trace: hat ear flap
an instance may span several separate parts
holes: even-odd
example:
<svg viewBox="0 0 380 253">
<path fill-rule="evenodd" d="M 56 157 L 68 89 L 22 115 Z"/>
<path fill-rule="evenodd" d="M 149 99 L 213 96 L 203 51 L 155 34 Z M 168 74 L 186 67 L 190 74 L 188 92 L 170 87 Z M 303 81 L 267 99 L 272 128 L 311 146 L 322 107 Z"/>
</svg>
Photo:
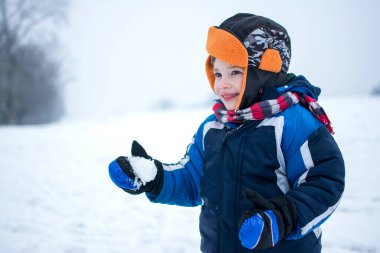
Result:
<svg viewBox="0 0 380 253">
<path fill-rule="evenodd" d="M 260 64 L 258 68 L 258 69 L 271 72 L 278 73 L 280 72 L 282 67 L 282 62 L 283 64 L 281 57 L 279 53 L 280 52 L 275 49 L 269 48 L 267 48 L 264 52 L 261 58 Z"/>
<path fill-rule="evenodd" d="M 206 64 L 205 65 L 207 77 L 209 81 L 210 87 L 211 85 L 212 90 L 214 90 L 214 85 L 215 79 L 213 71 L 213 66 L 211 58 L 211 55 L 209 55 L 206 60 Z"/>
</svg>

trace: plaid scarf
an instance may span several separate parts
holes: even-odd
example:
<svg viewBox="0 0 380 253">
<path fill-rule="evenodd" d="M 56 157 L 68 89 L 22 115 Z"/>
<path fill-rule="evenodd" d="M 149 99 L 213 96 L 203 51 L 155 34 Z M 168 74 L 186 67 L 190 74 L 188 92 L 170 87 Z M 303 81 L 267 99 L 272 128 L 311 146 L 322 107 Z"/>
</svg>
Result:
<svg viewBox="0 0 380 253">
<path fill-rule="evenodd" d="M 324 110 L 318 103 L 315 99 L 303 93 L 299 92 L 294 92 L 288 91 L 275 99 L 267 100 L 256 103 L 251 106 L 251 107 L 236 111 L 232 110 L 227 110 L 221 101 L 217 101 L 213 108 L 214 113 L 218 120 L 223 123 L 231 122 L 234 123 L 241 123 L 247 120 L 262 120 L 270 117 L 298 103 L 309 109 L 318 120 L 327 127 L 331 134 L 334 134 L 331 123 Z"/>
</svg>

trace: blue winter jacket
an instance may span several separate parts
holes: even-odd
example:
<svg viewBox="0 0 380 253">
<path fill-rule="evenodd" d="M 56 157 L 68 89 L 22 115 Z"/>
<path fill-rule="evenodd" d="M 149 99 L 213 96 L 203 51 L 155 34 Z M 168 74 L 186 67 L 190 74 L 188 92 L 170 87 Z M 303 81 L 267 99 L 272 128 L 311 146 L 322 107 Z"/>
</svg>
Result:
<svg viewBox="0 0 380 253">
<path fill-rule="evenodd" d="M 164 164 L 164 181 L 162 190 L 159 195 L 147 195 L 152 202 L 188 206 L 202 205 L 200 217 L 201 251 L 209 253 L 228 252 L 253 252 L 242 247 L 238 238 L 239 221 L 243 213 L 252 208 L 252 204 L 243 197 L 242 191 L 246 188 L 252 189 L 267 198 L 286 194 L 294 203 L 298 211 L 297 224 L 285 240 L 280 241 L 274 248 L 254 252 L 308 253 L 321 252 L 320 236 L 321 232 L 319 226 L 334 212 L 341 198 L 344 188 L 344 162 L 340 151 L 329 131 L 309 111 L 299 104 L 297 104 L 274 116 L 260 121 L 248 121 L 239 125 L 219 123 L 214 115 L 208 117 L 200 126 L 187 150 L 185 157 L 177 164 Z"/>
</svg>

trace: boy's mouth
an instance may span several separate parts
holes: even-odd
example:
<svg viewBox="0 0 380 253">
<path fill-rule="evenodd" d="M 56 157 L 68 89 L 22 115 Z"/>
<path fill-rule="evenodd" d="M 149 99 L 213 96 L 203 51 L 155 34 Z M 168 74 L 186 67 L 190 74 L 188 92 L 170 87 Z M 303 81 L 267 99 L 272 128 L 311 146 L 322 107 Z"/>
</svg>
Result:
<svg viewBox="0 0 380 253">
<path fill-rule="evenodd" d="M 232 100 L 239 95 L 238 93 L 235 93 L 231 94 L 223 94 L 222 97 L 226 102 L 228 102 Z"/>
</svg>

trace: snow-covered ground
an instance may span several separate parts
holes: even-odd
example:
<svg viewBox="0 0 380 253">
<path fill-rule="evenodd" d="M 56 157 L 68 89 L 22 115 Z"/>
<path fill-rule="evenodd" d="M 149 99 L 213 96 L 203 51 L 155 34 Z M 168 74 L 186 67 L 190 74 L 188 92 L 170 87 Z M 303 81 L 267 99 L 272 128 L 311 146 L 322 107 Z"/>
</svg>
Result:
<svg viewBox="0 0 380 253">
<path fill-rule="evenodd" d="M 119 155 L 129 155 L 131 140 L 136 139 L 144 146 L 150 155 L 165 162 L 175 162 L 181 158 L 191 137 L 201 122 L 212 110 L 206 109 L 142 112 L 99 122 L 69 122 L 40 126 L 0 127 L 0 253 L 98 253 L 153 252 L 160 253 L 181 252 L 190 253 L 199 252 L 198 217 L 200 209 L 151 204 L 144 196 L 132 196 L 123 192 L 113 185 L 108 175 L 108 163 Z M 334 215 L 323 226 L 323 253 L 380 252 L 380 182 L 380 142 L 379 119 L 380 97 L 353 97 L 351 98 L 329 98 L 320 101 L 330 117 L 336 132 L 335 137 L 344 155 L 346 163 L 346 190 L 341 203 Z"/>
</svg>

